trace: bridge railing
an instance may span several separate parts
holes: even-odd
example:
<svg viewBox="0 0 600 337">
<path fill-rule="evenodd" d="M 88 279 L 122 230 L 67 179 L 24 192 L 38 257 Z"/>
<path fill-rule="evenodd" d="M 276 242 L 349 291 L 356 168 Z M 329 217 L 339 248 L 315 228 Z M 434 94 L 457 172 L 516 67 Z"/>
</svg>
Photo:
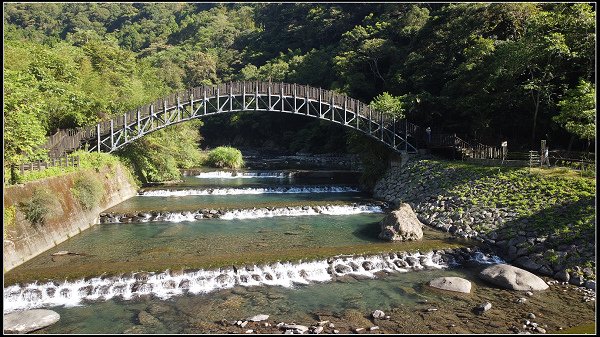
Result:
<svg viewBox="0 0 600 337">
<path fill-rule="evenodd" d="M 404 129 L 416 140 L 420 138 L 423 133 L 421 128 L 405 121 L 403 127 L 393 123 L 400 123 L 387 114 L 374 110 L 368 105 L 356 99 L 331 91 L 304 85 L 276 82 L 254 81 L 244 81 L 242 82 L 232 82 L 209 86 L 201 86 L 173 93 L 136 109 L 115 116 L 110 119 L 101 121 L 95 126 L 61 130 L 49 137 L 44 147 L 54 156 L 60 156 L 66 152 L 79 148 L 82 143 L 98 137 L 98 132 L 102 135 L 108 134 L 112 131 L 123 128 L 127 124 L 138 119 L 142 119 L 162 111 L 165 107 L 172 108 L 179 102 L 180 104 L 188 102 L 193 95 L 194 101 L 217 96 L 239 95 L 245 92 L 250 95 L 257 93 L 261 95 L 271 94 L 276 95 L 294 96 L 298 98 L 308 98 L 314 100 L 319 100 L 324 103 L 332 103 L 339 107 L 344 107 L 362 117 L 368 119 L 377 124 L 383 122 L 384 127 L 395 127 L 399 133 Z"/>
</svg>

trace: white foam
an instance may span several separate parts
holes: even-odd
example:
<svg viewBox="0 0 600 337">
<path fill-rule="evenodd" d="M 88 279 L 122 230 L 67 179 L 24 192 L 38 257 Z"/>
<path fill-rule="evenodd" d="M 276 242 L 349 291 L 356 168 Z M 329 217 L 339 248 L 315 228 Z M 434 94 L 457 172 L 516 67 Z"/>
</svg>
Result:
<svg viewBox="0 0 600 337">
<path fill-rule="evenodd" d="M 252 178 L 288 178 L 292 176 L 287 172 L 243 172 L 221 171 L 214 171 L 212 172 L 202 172 L 194 177 L 201 178 L 208 178 L 229 179 Z"/>
<path fill-rule="evenodd" d="M 330 205 L 326 206 L 302 207 L 277 208 L 270 210 L 265 208 L 228 211 L 219 218 L 224 220 L 243 219 L 253 219 L 269 217 L 288 216 L 303 216 L 323 214 L 330 215 L 349 215 L 363 213 L 383 213 L 383 209 L 379 206 L 363 205 L 354 206 L 346 205 Z"/>
<path fill-rule="evenodd" d="M 243 195 L 266 194 L 298 194 L 303 193 L 307 194 L 312 193 L 340 193 L 361 192 L 357 188 L 346 186 L 318 186 L 314 187 L 278 187 L 256 188 L 225 188 L 203 189 L 168 190 L 149 190 L 138 193 L 141 196 L 156 196 L 160 197 L 177 196 L 193 196 L 216 195 Z"/>
<path fill-rule="evenodd" d="M 95 278 L 58 283 L 34 283 L 21 286 L 15 285 L 4 288 L 4 315 L 13 311 L 44 307 L 81 305 L 84 300 L 107 300 L 117 297 L 128 300 L 147 293 L 165 300 L 188 292 L 194 294 L 207 293 L 240 285 L 248 287 L 257 286 L 280 286 L 290 288 L 297 284 L 307 284 L 330 281 L 337 277 L 349 275 L 359 275 L 373 278 L 381 271 L 391 273 L 425 269 L 439 269 L 447 267 L 440 255 L 430 252 L 425 254 L 418 253 L 388 254 L 364 256 L 337 257 L 332 259 L 293 263 L 289 262 L 279 262 L 267 265 L 244 267 L 236 269 L 230 268 L 215 270 L 201 270 L 175 274 L 167 271 L 159 273 L 145 273 L 144 278 L 137 274 L 132 277 Z"/>
</svg>

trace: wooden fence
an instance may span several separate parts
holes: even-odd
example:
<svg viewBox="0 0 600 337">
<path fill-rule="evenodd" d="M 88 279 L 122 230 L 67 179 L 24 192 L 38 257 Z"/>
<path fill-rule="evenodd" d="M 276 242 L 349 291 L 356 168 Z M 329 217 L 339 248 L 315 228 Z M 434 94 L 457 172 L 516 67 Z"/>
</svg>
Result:
<svg viewBox="0 0 600 337">
<path fill-rule="evenodd" d="M 79 167 L 80 163 L 80 158 L 77 156 L 70 157 L 66 156 L 56 158 L 52 158 L 47 162 L 41 160 L 24 164 L 20 164 L 18 167 L 18 171 L 23 174 L 27 171 L 40 171 L 48 168 L 55 167 Z"/>
</svg>

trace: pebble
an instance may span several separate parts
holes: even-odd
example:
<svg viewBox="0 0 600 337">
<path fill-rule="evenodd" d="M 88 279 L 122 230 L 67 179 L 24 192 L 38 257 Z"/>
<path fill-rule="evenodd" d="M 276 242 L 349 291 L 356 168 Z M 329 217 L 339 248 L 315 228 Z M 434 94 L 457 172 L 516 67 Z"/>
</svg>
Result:
<svg viewBox="0 0 600 337">
<path fill-rule="evenodd" d="M 536 317 L 534 313 L 528 313 L 527 317 L 531 319 L 535 319 Z"/>
<path fill-rule="evenodd" d="M 533 292 L 529 291 L 525 293 L 527 294 L 526 295 L 531 297 L 532 295 L 533 297 Z"/>
<path fill-rule="evenodd" d="M 270 323 L 266 322 L 264 323 L 263 324 L 264 327 L 269 327 L 270 325 Z"/>
<path fill-rule="evenodd" d="M 375 310 L 372 314 L 373 319 L 374 318 L 378 318 L 377 319 L 385 317 L 385 313 L 383 311 L 379 310 Z"/>
<path fill-rule="evenodd" d="M 334 328 L 336 326 L 332 323 L 329 323 L 328 327 L 330 328 Z"/>
<path fill-rule="evenodd" d="M 248 323 L 248 321 L 243 321 L 240 325 L 239 323 L 240 327 L 244 328 Z"/>
<path fill-rule="evenodd" d="M 267 320 L 269 317 L 269 315 L 268 315 L 260 314 L 262 315 L 257 315 L 250 317 L 245 320 L 249 321 L 256 322 Z"/>
<path fill-rule="evenodd" d="M 540 327 L 536 327 L 535 330 L 536 332 L 541 333 L 546 333 L 546 330 L 545 329 Z"/>
<path fill-rule="evenodd" d="M 358 333 L 365 330 L 364 328 L 355 328 L 354 331 L 356 333 Z"/>
<path fill-rule="evenodd" d="M 384 319 L 389 320 L 391 319 L 391 316 L 387 315 L 384 317 Z"/>
<path fill-rule="evenodd" d="M 517 303 L 521 304 L 526 302 L 527 300 L 526 298 L 520 297 L 522 298 L 519 298 L 516 300 L 516 304 Z"/>
<path fill-rule="evenodd" d="M 339 332 L 339 330 L 333 330 L 334 335 L 335 334 L 338 334 Z"/>
<path fill-rule="evenodd" d="M 369 330 L 370 331 L 379 330 L 379 326 L 372 326 L 374 327 L 370 327 Z"/>
<path fill-rule="evenodd" d="M 319 327 L 316 327 L 313 331 L 314 334 L 318 334 L 322 332 L 323 331 L 323 327 L 321 326 L 317 326 Z"/>
<path fill-rule="evenodd" d="M 438 311 L 438 309 L 436 308 L 429 308 L 428 307 L 427 312 L 431 312 Z"/>
<path fill-rule="evenodd" d="M 246 334 L 252 333 L 255 331 L 251 329 L 245 331 Z"/>
</svg>

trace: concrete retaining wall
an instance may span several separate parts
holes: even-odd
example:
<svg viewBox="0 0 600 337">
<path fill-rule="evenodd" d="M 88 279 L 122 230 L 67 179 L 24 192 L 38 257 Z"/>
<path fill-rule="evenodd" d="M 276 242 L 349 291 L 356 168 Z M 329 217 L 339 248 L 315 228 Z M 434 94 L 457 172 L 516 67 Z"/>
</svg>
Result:
<svg viewBox="0 0 600 337">
<path fill-rule="evenodd" d="M 8 271 L 41 253 L 53 247 L 99 222 L 99 213 L 137 194 L 137 189 L 125 167 L 118 165 L 112 168 L 107 167 L 89 171 L 97 180 L 103 183 L 105 192 L 99 205 L 89 210 L 84 210 L 71 193 L 75 177 L 82 173 L 76 172 L 63 176 L 48 178 L 23 184 L 8 187 L 4 189 L 4 208 L 13 206 L 16 210 L 16 216 L 13 224 L 4 223 L 5 228 L 3 252 L 3 262 L 4 272 Z M 36 226 L 27 221 L 23 209 L 23 204 L 31 198 L 35 190 L 40 187 L 49 189 L 53 196 L 55 196 L 60 204 L 60 211 L 46 223 Z"/>
</svg>

